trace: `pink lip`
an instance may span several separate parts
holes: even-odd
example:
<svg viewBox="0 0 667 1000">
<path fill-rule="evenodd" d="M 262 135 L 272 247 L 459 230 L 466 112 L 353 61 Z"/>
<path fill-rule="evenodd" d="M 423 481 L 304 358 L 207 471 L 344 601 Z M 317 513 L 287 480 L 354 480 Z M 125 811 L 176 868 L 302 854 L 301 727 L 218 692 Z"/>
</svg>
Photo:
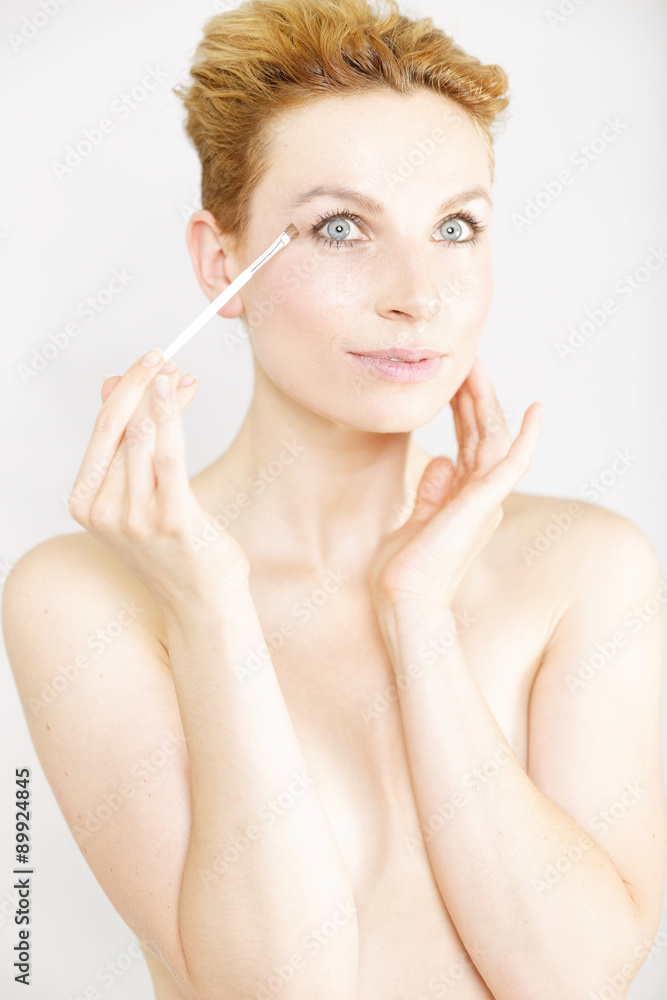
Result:
<svg viewBox="0 0 667 1000">
<path fill-rule="evenodd" d="M 434 359 L 442 356 L 443 352 L 421 348 L 408 348 L 390 347 L 385 349 L 371 351 L 357 352 L 353 352 L 356 356 L 385 359 L 394 358 L 402 362 L 406 362 L 411 363 Z"/>
<path fill-rule="evenodd" d="M 421 360 L 410 361 L 396 360 L 389 360 L 386 356 L 362 355 L 349 352 L 349 356 L 355 359 L 355 363 L 362 365 L 373 374 L 392 381 L 408 383 L 422 382 L 433 378 L 439 371 L 443 361 L 443 355 L 437 355 Z M 403 350 L 402 353 L 410 353 Z M 422 353 L 416 350 L 416 354 Z M 435 352 L 429 352 L 432 356 Z"/>
</svg>

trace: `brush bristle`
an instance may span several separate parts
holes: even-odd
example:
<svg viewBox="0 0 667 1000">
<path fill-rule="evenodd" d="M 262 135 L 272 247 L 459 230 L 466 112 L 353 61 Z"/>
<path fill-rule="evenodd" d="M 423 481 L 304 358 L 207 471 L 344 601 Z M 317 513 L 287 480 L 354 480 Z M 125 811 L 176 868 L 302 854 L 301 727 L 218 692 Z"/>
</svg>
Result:
<svg viewBox="0 0 667 1000">
<path fill-rule="evenodd" d="M 299 236 L 299 231 L 295 225 L 290 224 L 285 231 L 286 234 L 289 238 L 291 240 L 298 236 Z"/>
</svg>

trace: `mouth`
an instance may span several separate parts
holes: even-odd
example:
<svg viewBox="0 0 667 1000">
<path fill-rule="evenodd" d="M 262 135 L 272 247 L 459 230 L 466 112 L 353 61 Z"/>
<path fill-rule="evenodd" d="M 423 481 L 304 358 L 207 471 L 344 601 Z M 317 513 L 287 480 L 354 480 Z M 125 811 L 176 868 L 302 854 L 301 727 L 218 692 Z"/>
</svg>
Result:
<svg viewBox="0 0 667 1000">
<path fill-rule="evenodd" d="M 388 349 L 364 352 L 348 352 L 350 357 L 357 363 L 364 366 L 368 372 L 390 381 L 407 382 L 421 382 L 431 379 L 439 372 L 445 355 L 437 351 L 419 348 L 388 348 Z"/>
<path fill-rule="evenodd" d="M 432 360 L 443 356 L 443 352 L 424 348 L 408 348 L 390 347 L 390 348 L 372 351 L 352 352 L 355 356 L 403 362 L 404 363 L 418 363 L 427 360 Z"/>
</svg>

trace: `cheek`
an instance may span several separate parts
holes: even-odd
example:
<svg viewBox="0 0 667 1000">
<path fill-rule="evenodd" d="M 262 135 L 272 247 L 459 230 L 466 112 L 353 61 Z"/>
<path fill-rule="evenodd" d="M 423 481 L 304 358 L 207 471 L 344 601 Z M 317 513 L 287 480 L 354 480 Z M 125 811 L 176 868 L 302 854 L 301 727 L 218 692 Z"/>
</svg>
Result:
<svg viewBox="0 0 667 1000">
<path fill-rule="evenodd" d="M 351 314 L 368 300 L 368 280 L 351 260 L 337 262 L 314 251 L 290 263 L 280 271 L 277 266 L 271 273 L 269 281 L 260 282 L 261 272 L 257 276 L 251 297 L 247 300 L 247 316 L 256 350 L 264 356 L 278 354 L 272 348 L 298 348 L 313 355 L 329 345 L 334 337 L 343 335 L 346 314 Z"/>
<path fill-rule="evenodd" d="M 474 261 L 474 266 L 466 266 L 464 261 L 460 266 L 452 268 L 441 291 L 441 295 L 450 319 L 467 327 L 471 324 L 483 324 L 491 304 L 493 293 L 493 268 L 490 254 L 486 254 Z M 456 253 L 466 253 L 456 249 Z"/>
</svg>

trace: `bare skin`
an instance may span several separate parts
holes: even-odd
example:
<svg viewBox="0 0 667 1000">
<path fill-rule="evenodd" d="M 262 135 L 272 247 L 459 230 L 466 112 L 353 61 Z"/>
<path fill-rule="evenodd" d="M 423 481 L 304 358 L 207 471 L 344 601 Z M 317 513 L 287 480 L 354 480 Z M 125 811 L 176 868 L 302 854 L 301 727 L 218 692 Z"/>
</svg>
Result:
<svg viewBox="0 0 667 1000">
<path fill-rule="evenodd" d="M 189 483 L 198 504 L 212 514 L 230 509 L 244 490 L 253 499 L 226 527 L 249 562 L 251 595 L 265 637 L 289 633 L 270 658 L 306 765 L 319 793 L 355 902 L 359 946 L 354 1000 L 429 1000 L 455 988 L 459 998 L 516 999 L 512 949 L 528 921 L 512 922 L 515 888 L 504 891 L 499 870 L 477 896 L 446 888 L 439 837 L 420 838 L 425 803 L 440 798 L 419 762 L 419 733 L 410 723 L 411 695 L 396 697 L 397 652 L 387 649 L 369 576 L 381 545 L 403 524 L 430 458 L 409 436 L 451 401 L 463 450 L 461 387 L 471 371 L 491 298 L 489 239 L 466 248 L 436 247 L 441 198 L 475 187 L 490 188 L 486 150 L 472 125 L 456 116 L 447 120 L 447 141 L 418 174 L 395 188 L 381 172 L 443 122 L 443 107 L 432 94 L 409 99 L 374 94 L 352 104 L 332 102 L 292 121 L 253 206 L 250 260 L 292 220 L 305 235 L 314 207 L 285 216 L 288 200 L 322 179 L 368 190 L 391 207 L 384 221 L 359 213 L 368 238 L 319 259 L 315 272 L 252 329 L 256 394 L 231 449 Z M 583 940 L 592 984 L 621 956 L 640 966 L 659 921 L 666 841 L 658 717 L 660 675 L 659 616 L 649 616 L 634 640 L 617 649 L 612 670 L 584 689 L 592 698 L 574 697 L 564 680 L 610 633 L 620 614 L 648 601 L 660 583 L 657 559 L 640 531 L 619 516 L 583 503 L 575 516 L 566 500 L 510 492 L 502 500 L 503 519 L 480 533 L 482 545 L 456 586 L 443 587 L 443 630 L 453 613 L 460 650 L 521 772 L 489 826 L 511 838 L 527 837 L 527 850 L 515 867 L 541 872 L 540 847 L 583 831 L 595 836 L 593 821 L 637 776 L 646 790 L 638 801 L 534 913 L 544 980 L 527 984 L 546 999 L 571 925 Z M 187 996 L 166 968 L 179 966 L 178 915 L 192 826 L 192 796 L 200 808 L 215 799 L 216 780 L 230 773 L 222 748 L 194 791 L 189 764 L 199 732 L 191 725 L 189 755 L 177 693 L 200 664 L 171 664 L 167 609 L 159 600 L 160 578 L 152 590 L 99 540 L 85 532 L 51 540 L 25 556 L 7 581 L 2 613 L 9 654 L 35 746 L 60 806 L 103 890 L 143 943 L 158 1000 Z M 440 376 L 417 386 L 368 378 L 359 393 L 350 351 L 400 344 L 436 345 L 447 356 Z M 193 216 L 187 237 L 198 279 L 212 299 L 245 265 L 203 212 Z M 102 623 L 115 620 L 119 604 L 133 600 L 141 611 L 97 661 L 50 704 L 40 704 L 42 687 Z M 282 251 L 222 312 L 229 318 L 253 313 L 310 253 L 305 239 Z M 170 746 L 98 830 L 87 831 L 84 819 L 165 741 Z M 448 829 L 453 873 L 475 859 L 468 823 L 480 804 L 472 795 Z M 467 752 L 489 731 L 484 721 L 438 759 L 444 781 L 461 776 Z M 503 829 L 501 812 L 532 802 L 523 823 Z M 556 517 L 566 525 L 541 553 L 535 543 Z M 294 440 L 307 445 L 303 456 L 271 466 Z M 249 484 L 266 467 L 273 481 L 262 493 Z M 472 719 L 482 703 L 472 693 L 460 710 Z M 108 413 L 119 385 L 113 379 L 101 396 Z M 220 715 L 203 735 L 211 741 L 226 722 Z M 252 855 L 250 847 L 232 867 L 229 883 Z M 276 995 L 301 998 L 297 979 Z M 508 452 L 505 427 L 493 465 Z M 499 945 L 507 959 L 489 964 L 489 954 Z M 236 766 L 242 766 L 243 742 L 235 744 Z M 493 925 L 494 904 L 508 915 Z M 575 923 L 588 908 L 591 925 Z M 242 939 L 220 942 L 241 951 Z M 145 395 L 136 412 L 150 413 Z M 181 407 L 195 394 L 183 389 Z M 320 213 L 333 207 L 322 195 Z M 488 211 L 477 195 L 476 213 Z M 550 916 L 555 897 L 563 909 Z"/>
<path fill-rule="evenodd" d="M 425 848 L 419 842 L 419 826 L 395 692 L 395 681 L 366 587 L 345 585 L 271 657 L 311 771 L 318 785 L 349 872 L 360 917 L 362 987 L 359 1000 L 381 997 L 393 1000 L 441 996 L 448 982 L 457 986 L 457 995 L 468 1000 L 492 997 L 460 938 L 437 888 Z M 539 598 L 533 592 L 535 577 L 521 557 L 512 534 L 518 527 L 527 540 L 548 521 L 552 511 L 563 512 L 562 501 L 516 494 L 505 503 L 506 517 L 486 552 L 469 572 L 455 604 L 462 628 L 461 638 L 489 705 L 525 768 L 527 756 L 527 706 L 531 683 L 567 589 L 567 578 L 543 580 Z M 287 619 L 299 625 L 288 609 L 321 586 L 323 575 L 298 576 L 289 582 L 274 573 L 258 553 L 253 565 L 253 596 L 268 634 Z M 179 1000 L 184 996 L 155 956 L 144 948 L 158 1000 Z M 205 473 L 191 481 L 202 502 L 209 501 Z M 498 558 L 511 564 L 509 575 L 498 578 L 491 565 Z M 513 633 L 514 637 L 499 650 L 498 635 Z M 425 467 L 431 457 L 419 451 L 415 457 Z M 358 649 L 364 650 L 362 672 Z"/>
<path fill-rule="evenodd" d="M 302 626 L 287 610 L 322 585 L 321 574 L 295 574 L 287 581 L 258 554 L 251 553 L 253 597 L 267 634 L 287 620 L 297 624 L 297 632 L 271 657 L 311 774 L 316 781 L 350 877 L 360 922 L 359 1000 L 444 996 L 447 985 L 465 1000 L 494 997 L 475 966 L 475 948 L 465 948 L 436 884 L 426 848 L 420 843 L 418 819 L 392 671 L 367 588 L 347 583 Z M 529 566 L 519 550 L 569 507 L 565 500 L 514 493 L 505 501 L 503 523 L 465 576 L 453 607 L 461 623 L 460 639 L 472 671 L 506 739 L 525 769 L 529 760 L 529 694 L 545 650 L 570 596 L 572 566 L 597 555 L 600 535 L 612 539 L 626 528 L 622 518 L 587 505 L 557 546 Z M 145 588 L 90 535 L 83 532 L 50 540 L 41 557 L 41 576 L 61 572 L 64 558 L 78 578 L 102 586 L 105 596 L 87 609 L 86 631 L 109 617 L 122 601 L 134 597 L 144 611 L 119 655 L 133 666 L 123 687 L 113 680 L 115 705 L 137 701 L 137 684 L 147 685 L 145 709 L 154 712 L 154 732 L 174 734 L 178 748 L 159 772 L 165 815 L 156 817 L 155 829 L 141 825 L 129 799 L 103 831 L 79 843 L 86 859 L 115 907 L 141 940 L 140 898 L 126 886 L 133 873 L 126 853 L 135 844 L 138 858 L 155 856 L 160 908 L 176 907 L 191 815 L 186 795 L 188 763 L 159 609 Z M 53 675 L 53 662 L 40 661 L 32 678 L 16 670 L 31 734 L 44 769 L 72 830 L 82 830 L 79 816 L 102 800 L 91 764 L 102 724 L 116 727 L 122 719 L 102 715 L 88 695 L 72 689 L 56 717 L 67 740 L 54 742 L 53 709 L 34 713 L 26 704 Z M 161 739 L 139 740 L 128 733 L 119 745 L 115 776 L 104 783 L 108 790 L 117 789 L 130 766 L 163 744 Z M 141 944 L 153 981 L 156 1000 L 180 1000 L 184 996 L 150 941 Z M 210 473 L 202 472 L 191 484 L 202 503 L 212 502 Z M 106 654 L 104 675 L 118 666 L 113 650 Z M 590 816 L 601 802 L 587 789 Z M 169 838 L 156 837 L 162 821 L 168 822 Z M 429 456 L 417 454 L 416 467 L 427 464 Z M 64 618 L 61 635 L 74 631 Z M 67 605 L 76 617 L 77 602 Z M 21 661 L 16 647 L 11 662 Z"/>
</svg>

